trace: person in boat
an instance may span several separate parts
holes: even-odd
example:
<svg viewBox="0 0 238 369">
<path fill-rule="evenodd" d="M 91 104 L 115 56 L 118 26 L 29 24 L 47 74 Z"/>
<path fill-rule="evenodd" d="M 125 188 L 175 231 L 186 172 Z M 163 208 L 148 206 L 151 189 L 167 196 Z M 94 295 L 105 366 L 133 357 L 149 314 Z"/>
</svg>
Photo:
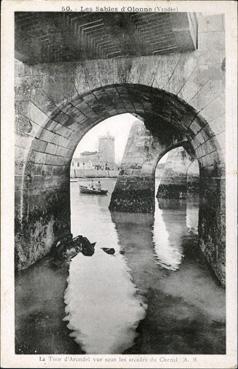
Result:
<svg viewBox="0 0 238 369">
<path fill-rule="evenodd" d="M 100 179 L 97 183 L 96 188 L 98 191 L 102 191 L 100 190 L 102 189 Z"/>
<path fill-rule="evenodd" d="M 90 189 L 95 190 L 94 182 L 95 181 L 91 180 L 91 184 Z"/>
</svg>

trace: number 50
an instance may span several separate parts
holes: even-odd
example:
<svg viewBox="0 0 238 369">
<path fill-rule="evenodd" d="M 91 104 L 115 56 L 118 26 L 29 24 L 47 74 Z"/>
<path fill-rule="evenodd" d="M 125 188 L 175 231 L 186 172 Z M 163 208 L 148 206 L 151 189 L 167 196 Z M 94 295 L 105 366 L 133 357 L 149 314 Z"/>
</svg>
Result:
<svg viewBox="0 0 238 369">
<path fill-rule="evenodd" d="M 62 6 L 62 11 L 67 12 L 72 11 L 70 7 L 71 6 Z"/>
</svg>

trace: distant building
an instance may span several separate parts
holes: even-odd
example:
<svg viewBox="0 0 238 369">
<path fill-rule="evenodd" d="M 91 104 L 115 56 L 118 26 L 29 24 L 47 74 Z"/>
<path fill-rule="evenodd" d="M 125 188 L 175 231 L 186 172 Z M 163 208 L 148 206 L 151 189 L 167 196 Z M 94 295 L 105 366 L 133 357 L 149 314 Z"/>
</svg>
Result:
<svg viewBox="0 0 238 369">
<path fill-rule="evenodd" d="M 104 161 L 108 163 L 109 164 L 115 165 L 115 138 L 107 133 L 107 135 L 99 138 L 98 150 L 102 157 Z"/>
<path fill-rule="evenodd" d="M 82 152 L 78 158 L 73 158 L 71 164 L 71 177 L 77 177 L 90 175 L 91 176 L 95 174 L 95 176 L 102 174 L 108 175 L 113 174 L 110 171 L 114 172 L 118 170 L 117 166 L 115 162 L 115 138 L 108 134 L 99 138 L 98 145 L 98 151 L 86 151 Z"/>
</svg>

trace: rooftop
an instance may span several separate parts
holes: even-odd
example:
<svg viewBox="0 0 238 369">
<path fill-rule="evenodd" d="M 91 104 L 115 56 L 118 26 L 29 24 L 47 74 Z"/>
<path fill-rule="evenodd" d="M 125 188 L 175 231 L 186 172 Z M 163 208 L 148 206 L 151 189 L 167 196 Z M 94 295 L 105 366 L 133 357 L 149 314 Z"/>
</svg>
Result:
<svg viewBox="0 0 238 369">
<path fill-rule="evenodd" d="M 87 156 L 94 155 L 98 153 L 97 151 L 89 152 L 91 151 L 83 151 L 85 152 L 81 152 L 80 155 L 81 156 Z"/>
</svg>

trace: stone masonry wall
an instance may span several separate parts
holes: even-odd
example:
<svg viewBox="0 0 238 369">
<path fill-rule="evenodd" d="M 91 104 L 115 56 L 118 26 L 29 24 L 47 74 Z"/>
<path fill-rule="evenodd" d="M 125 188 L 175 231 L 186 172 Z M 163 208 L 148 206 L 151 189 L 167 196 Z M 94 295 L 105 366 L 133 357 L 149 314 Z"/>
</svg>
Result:
<svg viewBox="0 0 238 369">
<path fill-rule="evenodd" d="M 225 114 L 224 95 L 225 73 L 224 63 L 225 53 L 223 16 L 200 15 L 198 21 L 198 49 L 193 52 L 143 57 L 96 60 L 88 62 L 70 62 L 35 65 L 31 67 L 16 61 L 15 85 L 16 132 L 16 255 L 21 256 L 18 268 L 24 268 L 47 253 L 58 235 L 53 226 L 58 220 L 67 233 L 70 224 L 69 199 L 69 166 L 74 151 L 79 141 L 87 131 L 99 122 L 111 116 L 127 112 L 137 115 L 148 121 L 152 114 L 154 122 L 161 122 L 180 131 L 181 135 L 185 135 L 195 151 L 201 169 L 201 176 L 208 185 L 204 195 L 209 206 L 209 198 L 213 196 L 213 183 L 222 188 L 221 184 L 224 179 L 224 152 Z M 214 224 L 207 229 L 210 235 L 209 243 L 220 251 L 211 251 L 210 264 L 216 269 L 216 255 L 224 255 L 224 217 L 225 211 L 221 195 L 218 205 L 219 209 L 214 210 L 219 220 L 207 219 L 205 211 L 199 224 Z M 38 248 L 35 247 L 36 233 L 47 232 L 47 237 L 39 237 Z M 33 183 L 38 189 L 33 197 L 30 187 Z M 201 231 L 201 245 L 206 243 L 205 233 Z M 47 212 L 48 220 L 46 225 L 44 217 Z M 56 201 L 56 209 L 50 205 Z M 220 178 L 220 183 L 216 182 L 216 177 Z"/>
</svg>

